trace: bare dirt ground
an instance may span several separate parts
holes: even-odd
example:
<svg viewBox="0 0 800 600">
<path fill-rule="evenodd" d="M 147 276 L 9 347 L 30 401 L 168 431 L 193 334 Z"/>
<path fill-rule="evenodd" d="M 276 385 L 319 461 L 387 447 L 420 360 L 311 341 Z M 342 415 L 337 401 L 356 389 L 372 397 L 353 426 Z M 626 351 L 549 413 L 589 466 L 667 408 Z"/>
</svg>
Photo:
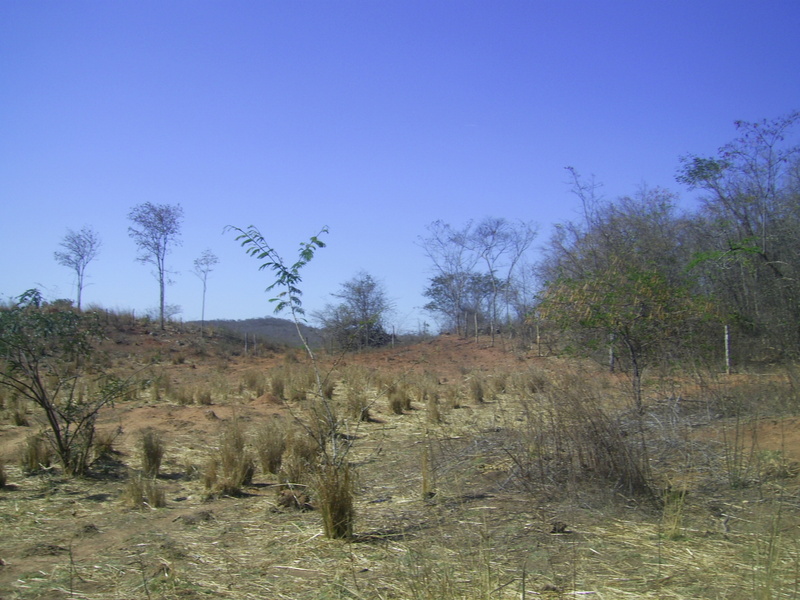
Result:
<svg viewBox="0 0 800 600">
<path fill-rule="evenodd" d="M 158 352 L 165 358 L 156 367 L 163 393 L 146 392 L 103 411 L 98 429 L 116 433 L 113 459 L 87 479 L 66 479 L 55 469 L 38 475 L 24 476 L 14 458 L 35 425 L 35 410 L 29 409 L 31 427 L 17 427 L 0 418 L 0 457 L 5 458 L 8 484 L 0 493 L 0 600 L 46 598 L 132 599 L 137 598 L 437 598 L 797 598 L 800 594 L 799 503 L 800 417 L 775 413 L 744 421 L 698 409 L 702 398 L 681 398 L 692 403 L 684 415 L 675 394 L 651 390 L 649 419 L 663 424 L 666 451 L 650 461 L 661 485 L 655 502 L 635 497 L 610 484 L 579 480 L 561 486 L 524 483 L 510 439 L 526 420 L 524 406 L 503 390 L 477 404 L 466 398 L 435 423 L 416 399 L 411 410 L 396 415 L 379 392 L 371 409 L 371 421 L 353 427 L 353 462 L 357 474 L 355 535 L 350 541 L 325 540 L 318 510 L 302 512 L 279 506 L 277 477 L 259 471 L 241 496 L 209 498 L 198 473 L 217 444 L 221 428 L 236 418 L 251 435 L 268 419 L 293 419 L 288 407 L 265 390 L 259 394 L 240 383 L 249 375 L 304 360 L 299 352 L 271 352 L 267 357 L 195 356 L 172 339 L 128 335 L 117 360 Z M 470 379 L 484 377 L 487 384 L 520 373 L 576 373 L 617 399 L 624 395 L 624 377 L 607 375 L 594 365 L 503 350 L 500 344 L 442 336 L 415 345 L 323 359 L 325 370 L 367 369 L 394 382 L 433 378 L 444 393 L 449 386 L 465 390 Z M 131 509 L 125 498 L 126 481 L 140 466 L 138 439 L 146 429 L 161 433 L 167 450 L 158 480 L 167 500 L 164 508 Z M 180 389 L 211 390 L 211 404 L 187 403 Z M 736 489 L 725 475 L 735 470 L 743 484 Z"/>
</svg>

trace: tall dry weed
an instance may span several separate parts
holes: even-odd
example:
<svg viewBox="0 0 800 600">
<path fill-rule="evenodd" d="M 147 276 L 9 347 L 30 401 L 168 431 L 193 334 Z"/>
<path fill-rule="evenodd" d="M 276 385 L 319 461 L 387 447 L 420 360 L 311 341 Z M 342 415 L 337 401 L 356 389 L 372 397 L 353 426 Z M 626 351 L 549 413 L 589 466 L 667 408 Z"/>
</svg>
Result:
<svg viewBox="0 0 800 600">
<path fill-rule="evenodd" d="M 524 424 L 515 431 L 516 438 L 510 455 L 514 462 L 516 473 L 523 484 L 530 487 L 549 486 L 556 488 L 565 484 L 596 479 L 610 483 L 613 489 L 624 494 L 654 497 L 649 464 L 649 454 L 640 423 L 623 413 L 613 413 L 604 406 L 604 398 L 589 381 L 577 374 L 568 374 L 551 380 L 547 387 L 547 393 L 521 400 L 525 415 Z"/>
</svg>

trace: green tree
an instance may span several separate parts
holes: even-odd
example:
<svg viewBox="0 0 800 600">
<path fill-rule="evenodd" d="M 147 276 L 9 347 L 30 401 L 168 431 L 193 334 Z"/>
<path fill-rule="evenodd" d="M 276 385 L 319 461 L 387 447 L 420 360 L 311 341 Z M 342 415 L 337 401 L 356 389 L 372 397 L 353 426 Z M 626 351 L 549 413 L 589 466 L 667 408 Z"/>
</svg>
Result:
<svg viewBox="0 0 800 600">
<path fill-rule="evenodd" d="M 363 271 L 341 285 L 339 291 L 332 295 L 342 301 L 339 305 L 329 305 L 314 315 L 342 349 L 359 349 L 384 345 L 390 341 L 391 337 L 386 331 L 385 320 L 388 313 L 391 309 L 391 303 L 382 284 L 367 273 Z"/>
<path fill-rule="evenodd" d="M 579 333 L 580 352 L 586 352 L 611 343 L 624 349 L 629 362 L 631 382 L 635 406 L 640 413 L 643 409 L 642 375 L 647 367 L 669 355 L 670 349 L 691 344 L 695 334 L 714 316 L 713 306 L 708 300 L 692 296 L 689 289 L 673 284 L 661 273 L 655 270 L 646 270 L 616 262 L 608 268 L 581 279 L 562 279 L 549 285 L 539 306 L 540 317 L 553 323 L 562 330 Z"/>
<path fill-rule="evenodd" d="M 139 249 L 140 253 L 137 260 L 143 264 L 151 264 L 156 270 L 154 274 L 159 284 L 159 317 L 161 330 L 165 330 L 165 287 L 168 281 L 169 274 L 166 264 L 166 256 L 173 245 L 180 244 L 180 233 L 183 217 L 183 208 L 179 205 L 162 205 L 149 202 L 135 206 L 127 216 L 133 225 L 128 228 L 129 235 L 134 241 Z"/>
<path fill-rule="evenodd" d="M 721 148 L 716 157 L 687 156 L 683 160 L 677 181 L 702 192 L 703 207 L 698 219 L 695 270 L 704 281 L 727 306 L 741 332 L 750 339 L 749 347 L 758 346 L 771 352 L 794 355 L 800 353 L 800 180 L 800 146 L 797 135 L 800 124 L 800 111 L 784 117 L 756 122 L 737 121 L 735 125 L 740 136 Z"/>
<path fill-rule="evenodd" d="M 260 262 L 259 270 L 272 271 L 274 278 L 266 291 L 278 293 L 269 301 L 274 303 L 276 313 L 288 310 L 295 325 L 298 336 L 312 364 L 316 382 L 315 399 L 311 407 L 312 414 L 311 423 L 297 419 L 309 435 L 314 439 L 322 458 L 316 477 L 316 488 L 326 536 L 332 538 L 347 538 L 351 536 L 354 517 L 352 499 L 353 493 L 349 462 L 347 458 L 354 436 L 342 435 L 343 422 L 337 417 L 334 405 L 324 392 L 324 381 L 316 356 L 301 328 L 305 312 L 302 304 L 301 271 L 314 257 L 317 250 L 325 247 L 325 243 L 320 239 L 321 235 L 328 232 L 327 228 L 300 245 L 297 261 L 289 263 L 272 247 L 257 228 L 251 225 L 246 230 L 231 226 L 225 228 L 236 233 L 236 237 L 247 254 Z"/>
<path fill-rule="evenodd" d="M 82 292 L 85 285 L 86 270 L 90 262 L 98 256 L 101 245 L 101 241 L 97 233 L 85 225 L 79 232 L 69 229 L 60 244 L 64 250 L 55 252 L 54 257 L 59 264 L 69 268 L 75 272 L 77 293 L 76 306 L 80 311 L 82 300 Z"/>
<path fill-rule="evenodd" d="M 11 389 L 30 400 L 42 410 L 46 423 L 45 432 L 67 475 L 83 475 L 88 467 L 94 440 L 95 424 L 100 409 L 113 401 L 125 391 L 126 387 L 119 379 L 105 375 L 91 362 L 94 352 L 94 345 L 103 335 L 95 315 L 44 302 L 39 290 L 29 290 L 20 296 L 14 304 L 0 311 L 0 385 Z"/>
<path fill-rule="evenodd" d="M 469 328 L 472 324 L 474 334 L 487 326 L 491 312 L 491 303 L 497 289 L 503 289 L 503 282 L 493 281 L 488 274 L 472 273 L 456 273 L 448 275 L 438 275 L 430 279 L 429 287 L 422 294 L 430 300 L 423 308 L 434 314 L 445 329 L 454 329 L 463 331 L 465 335 L 469 334 Z"/>
</svg>

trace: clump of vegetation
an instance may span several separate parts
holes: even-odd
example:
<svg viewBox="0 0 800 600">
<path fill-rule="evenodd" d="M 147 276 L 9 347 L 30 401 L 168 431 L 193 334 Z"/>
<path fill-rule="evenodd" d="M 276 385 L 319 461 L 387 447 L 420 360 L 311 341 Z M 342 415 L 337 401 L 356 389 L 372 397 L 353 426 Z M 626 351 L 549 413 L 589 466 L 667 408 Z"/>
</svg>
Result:
<svg viewBox="0 0 800 600">
<path fill-rule="evenodd" d="M 220 495 L 235 496 L 240 494 L 243 487 L 251 483 L 255 472 L 255 465 L 252 457 L 246 448 L 245 432 L 238 420 L 234 420 L 225 426 L 221 435 L 219 447 L 215 455 L 210 458 L 203 475 L 205 487 L 213 495 Z"/>
<path fill-rule="evenodd" d="M 5 462 L 0 458 L 0 488 L 6 487 L 7 482 L 7 474 L 5 468 Z"/>
<path fill-rule="evenodd" d="M 153 478 L 138 475 L 129 478 L 124 490 L 123 499 L 123 503 L 128 507 L 132 509 L 137 510 L 144 508 L 162 508 L 166 506 L 166 500 L 165 491 L 156 482 Z"/>
<path fill-rule="evenodd" d="M 485 398 L 485 392 L 483 379 L 478 374 L 473 374 L 469 381 L 469 393 L 472 401 L 477 404 L 484 402 Z"/>
<path fill-rule="evenodd" d="M 351 381 L 347 381 L 347 388 L 343 402 L 345 414 L 350 418 L 356 421 L 369 421 L 370 417 L 370 409 L 371 403 L 369 399 L 367 386 L 364 378 L 358 377 Z"/>
<path fill-rule="evenodd" d="M 254 369 L 250 369 L 243 374 L 242 381 L 242 385 L 256 396 L 259 397 L 265 394 L 268 388 L 268 380 L 264 372 Z"/>
<path fill-rule="evenodd" d="M 109 430 L 96 432 L 94 444 L 94 453 L 96 458 L 107 458 L 114 454 L 114 443 L 120 431 L 118 430 Z"/>
<path fill-rule="evenodd" d="M 47 469 L 51 466 L 53 455 L 52 449 L 45 436 L 41 434 L 33 434 L 26 438 L 24 446 L 20 455 L 20 468 L 27 474 L 35 474 Z"/>
<path fill-rule="evenodd" d="M 263 472 L 277 475 L 280 471 L 287 444 L 285 427 L 281 421 L 277 418 L 266 421 L 259 430 L 256 437 L 256 450 L 261 466 Z"/>
<path fill-rule="evenodd" d="M 310 482 L 310 474 L 316 470 L 318 465 L 320 452 L 319 443 L 302 427 L 296 426 L 287 431 L 286 442 L 286 449 L 281 466 L 281 482 L 288 485 L 297 484 L 306 484 Z"/>
<path fill-rule="evenodd" d="M 85 313 L 57 304 L 47 304 L 38 290 L 29 290 L 20 296 L 14 304 L 0 310 L 0 356 L 4 357 L 0 377 L 0 385 L 33 402 L 43 413 L 48 427 L 45 432 L 66 474 L 81 475 L 87 471 L 94 439 L 96 419 L 101 408 L 123 395 L 128 386 L 116 377 L 103 373 L 101 365 L 93 360 L 95 345 L 102 337 L 102 330 L 96 315 Z"/>
<path fill-rule="evenodd" d="M 315 489 L 318 497 L 325 535 L 330 538 L 337 539 L 347 539 L 352 537 L 354 520 L 353 485 L 349 466 L 325 465 L 320 467 L 315 475 Z"/>
<path fill-rule="evenodd" d="M 162 461 L 165 451 L 165 447 L 162 436 L 158 432 L 148 429 L 141 433 L 139 444 L 141 452 L 141 459 L 142 471 L 145 476 L 150 478 L 154 478 L 158 476 L 160 471 Z"/>
<path fill-rule="evenodd" d="M 286 400 L 286 386 L 285 369 L 273 369 L 269 380 L 270 382 L 270 390 L 272 395 L 279 400 Z"/>
<path fill-rule="evenodd" d="M 395 414 L 400 415 L 407 411 L 410 411 L 412 407 L 411 398 L 408 387 L 405 385 L 392 382 L 387 387 L 387 394 L 390 410 Z"/>
<path fill-rule="evenodd" d="M 428 423 L 437 424 L 442 421 L 442 413 L 441 411 L 439 394 L 436 390 L 425 387 L 421 392 L 423 402 L 426 408 L 426 412 Z"/>
<path fill-rule="evenodd" d="M 624 414 L 616 415 L 605 409 L 603 400 L 582 376 L 569 374 L 552 384 L 546 398 L 535 401 L 523 398 L 521 402 L 525 415 L 524 425 L 514 429 L 514 439 L 506 450 L 513 460 L 515 477 L 528 489 L 557 487 L 598 478 L 611 484 L 614 489 L 624 494 L 655 499 L 648 448 L 642 436 L 637 433 L 639 422 L 635 419 L 626 422 Z"/>
</svg>

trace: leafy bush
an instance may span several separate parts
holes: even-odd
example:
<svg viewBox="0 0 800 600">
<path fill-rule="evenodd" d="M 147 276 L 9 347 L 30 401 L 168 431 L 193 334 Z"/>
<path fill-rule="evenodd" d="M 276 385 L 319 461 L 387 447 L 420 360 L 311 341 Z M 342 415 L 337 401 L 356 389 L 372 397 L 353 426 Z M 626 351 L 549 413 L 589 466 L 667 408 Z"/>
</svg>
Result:
<svg viewBox="0 0 800 600">
<path fill-rule="evenodd" d="M 102 373 L 100 364 L 94 360 L 94 344 L 102 338 L 102 332 L 97 315 L 83 313 L 56 303 L 47 304 L 38 290 L 33 289 L 22 294 L 12 306 L 0 309 L 0 356 L 4 357 L 0 379 L 0 385 L 31 401 L 43 411 L 48 427 L 46 433 L 67 475 L 81 475 L 87 470 L 93 442 L 97 415 L 101 408 L 122 395 L 128 386 L 116 378 Z"/>
</svg>

